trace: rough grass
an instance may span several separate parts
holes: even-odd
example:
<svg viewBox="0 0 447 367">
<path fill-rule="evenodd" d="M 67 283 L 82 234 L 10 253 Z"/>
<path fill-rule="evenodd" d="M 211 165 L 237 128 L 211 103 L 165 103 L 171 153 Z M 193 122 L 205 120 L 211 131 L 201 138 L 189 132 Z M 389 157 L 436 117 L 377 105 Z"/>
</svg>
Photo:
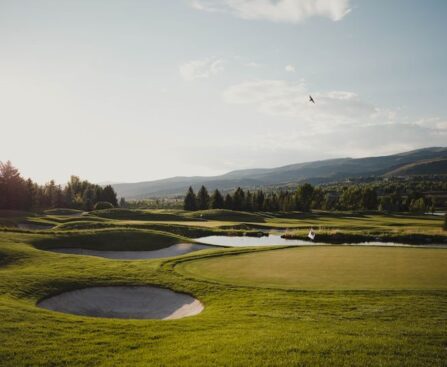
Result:
<svg viewBox="0 0 447 367">
<path fill-rule="evenodd" d="M 6 229 L 0 232 L 0 366 L 319 366 L 444 366 L 447 359 L 447 291 L 442 289 L 393 290 L 380 288 L 365 290 L 328 290 L 267 288 L 255 281 L 245 284 L 227 284 L 228 280 L 214 274 L 210 280 L 184 270 L 187 265 L 223 252 L 233 259 L 244 253 L 265 254 L 258 249 L 219 249 L 199 251 L 177 258 L 159 260 L 119 261 L 87 256 L 67 255 L 38 250 L 36 246 L 48 247 L 69 245 L 96 249 L 111 245 L 120 250 L 129 241 L 136 244 L 161 243 L 165 246 L 175 240 L 184 239 L 175 234 L 214 229 L 220 226 L 237 226 L 242 229 L 250 229 L 234 213 L 232 220 L 145 221 L 137 220 L 140 225 L 156 226 L 151 229 L 138 226 L 132 220 L 102 218 L 92 215 L 79 217 L 45 216 L 40 219 L 61 224 L 91 221 L 112 224 L 113 228 L 63 231 L 58 229 L 40 233 Z M 117 320 L 74 316 L 36 308 L 36 302 L 44 297 L 83 287 L 111 285 L 149 285 L 157 285 L 192 294 L 204 303 L 206 309 L 197 316 L 174 321 L 144 320 Z M 316 223 L 332 230 L 354 231 L 415 232 L 428 235 L 438 233 L 444 219 L 421 216 L 392 216 L 320 213 L 311 214 L 292 213 L 277 215 L 265 215 L 265 221 L 251 224 L 275 228 L 295 228 L 302 231 Z M 259 272 L 268 275 L 274 262 L 260 260 Z M 379 276 L 376 266 L 355 271 L 367 271 L 363 281 Z M 342 270 L 335 266 L 326 278 L 331 282 L 332 275 L 343 276 Z M 324 267 L 316 264 L 312 270 L 323 275 Z M 420 282 L 422 277 L 414 277 L 406 281 Z M 174 212 L 170 214 L 186 217 L 184 212 Z M 272 255 L 288 250 L 267 251 Z M 274 274 L 281 276 L 281 270 L 278 266 Z M 425 269 L 425 276 L 436 275 Z M 287 284 L 277 285 L 286 288 L 294 288 Z M 388 265 L 398 268 L 398 262 Z M 309 253 L 308 262 L 314 261 Z"/>
<path fill-rule="evenodd" d="M 374 247 L 366 246 L 318 246 L 316 247 L 301 247 L 251 253 L 234 256 L 217 256 L 203 260 L 187 262 L 182 266 L 182 270 L 196 277 L 240 285 L 254 285 L 264 287 L 276 287 L 294 289 L 325 290 L 357 290 L 380 289 L 400 290 L 404 289 L 413 290 L 419 289 L 442 290 L 447 290 L 447 249 Z"/>
<path fill-rule="evenodd" d="M 45 210 L 44 213 L 44 214 L 49 215 L 70 215 L 74 216 L 83 214 L 83 211 L 81 210 L 65 208 L 56 208 L 54 209 Z"/>
<path fill-rule="evenodd" d="M 117 208 L 109 209 L 99 210 L 91 212 L 91 215 L 109 219 L 132 220 L 157 221 L 177 221 L 192 220 L 190 219 L 186 219 L 181 215 L 176 214 L 176 212 L 165 211 L 161 210 L 136 210 Z"/>
<path fill-rule="evenodd" d="M 188 212 L 183 216 L 190 218 L 198 218 L 204 220 L 230 221 L 235 222 L 259 222 L 261 223 L 265 221 L 264 216 L 258 213 L 252 213 L 240 211 L 235 211 L 223 209 L 209 209 L 211 210 L 196 211 L 192 212 Z"/>
<path fill-rule="evenodd" d="M 117 228 L 115 229 L 107 229 L 83 231 L 60 232 L 50 235 L 42 235 L 29 241 L 37 248 L 42 249 L 65 248 L 80 248 L 94 250 L 121 251 L 132 251 L 155 250 L 167 247 L 177 243 L 186 242 L 191 242 L 191 240 L 171 233 L 152 230 L 128 229 Z"/>
<path fill-rule="evenodd" d="M 445 291 L 292 291 L 223 285 L 196 279 L 182 273 L 178 264 L 187 259 L 196 259 L 216 253 L 209 251 L 175 259 L 128 262 L 112 261 L 98 258 L 55 254 L 37 250 L 28 244 L 36 235 L 29 235 L 5 232 L 0 234 L 0 247 L 4 253 L 12 253 L 21 260 L 0 269 L 0 358 L 2 366 L 206 366 L 214 365 L 251 366 L 380 366 L 443 366 L 447 356 L 445 348 L 446 339 L 447 304 Z M 36 308 L 36 302 L 46 296 L 77 288 L 112 284 L 123 285 L 156 284 L 192 294 L 205 303 L 205 311 L 196 316 L 174 321 L 142 320 L 117 320 L 74 316 Z M 229 249 L 220 251 L 231 253 L 248 251 Z"/>
</svg>

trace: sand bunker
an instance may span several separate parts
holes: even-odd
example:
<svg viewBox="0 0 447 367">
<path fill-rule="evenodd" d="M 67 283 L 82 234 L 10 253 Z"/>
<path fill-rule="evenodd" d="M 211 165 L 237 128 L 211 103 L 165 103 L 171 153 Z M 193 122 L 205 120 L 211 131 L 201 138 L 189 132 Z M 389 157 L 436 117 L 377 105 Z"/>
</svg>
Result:
<svg viewBox="0 0 447 367">
<path fill-rule="evenodd" d="M 158 319 L 167 320 L 178 319 L 199 314 L 204 308 L 201 302 L 194 298 L 184 293 L 178 293 L 167 289 L 149 286 L 111 286 L 107 287 L 93 287 L 67 292 L 44 300 L 38 303 L 38 306 L 49 310 L 78 315 L 109 318 L 140 319 Z"/>
<path fill-rule="evenodd" d="M 110 251 L 94 250 L 74 248 L 61 248 L 51 249 L 50 251 L 67 254 L 73 254 L 95 256 L 112 259 L 134 260 L 143 259 L 165 258 L 166 257 L 176 256 L 199 250 L 211 248 L 211 246 L 187 243 L 183 243 L 170 246 L 166 248 L 152 251 Z"/>
</svg>

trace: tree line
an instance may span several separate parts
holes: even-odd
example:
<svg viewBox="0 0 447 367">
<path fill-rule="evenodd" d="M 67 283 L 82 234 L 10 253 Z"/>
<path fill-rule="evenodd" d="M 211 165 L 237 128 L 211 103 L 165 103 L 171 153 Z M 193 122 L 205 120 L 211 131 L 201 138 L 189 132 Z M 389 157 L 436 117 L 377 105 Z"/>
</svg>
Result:
<svg viewBox="0 0 447 367">
<path fill-rule="evenodd" d="M 369 185 L 353 185 L 342 187 L 339 191 L 321 186 L 315 187 L 310 184 L 306 183 L 298 186 L 294 191 L 281 189 L 272 191 L 254 190 L 256 191 L 244 190 L 239 187 L 235 191 L 224 194 L 217 189 L 210 194 L 205 186 L 201 187 L 196 194 L 191 186 L 184 197 L 184 209 L 190 211 L 210 209 L 225 209 L 245 211 L 309 211 L 313 209 L 330 210 L 365 210 L 426 212 L 435 210 L 430 197 L 418 192 L 407 193 L 405 197 L 395 192 L 386 194 L 379 197 L 377 188 Z"/>
<path fill-rule="evenodd" d="M 71 176 L 67 184 L 63 187 L 57 184 L 52 180 L 44 185 L 40 185 L 34 182 L 30 179 L 24 179 L 21 175 L 18 169 L 13 166 L 9 160 L 5 163 L 0 162 L 0 209 L 21 210 L 41 210 L 55 208 L 70 208 L 90 211 L 94 209 L 95 205 L 100 208 L 109 207 L 114 207 L 118 205 L 116 193 L 110 184 L 104 187 L 91 183 L 76 176 Z"/>
</svg>

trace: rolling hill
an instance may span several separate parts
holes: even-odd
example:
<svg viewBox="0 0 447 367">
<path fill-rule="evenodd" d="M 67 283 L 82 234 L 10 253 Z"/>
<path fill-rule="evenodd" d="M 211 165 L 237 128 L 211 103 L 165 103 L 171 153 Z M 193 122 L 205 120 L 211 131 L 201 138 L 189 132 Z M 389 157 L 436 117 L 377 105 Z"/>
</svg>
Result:
<svg viewBox="0 0 447 367">
<path fill-rule="evenodd" d="M 121 183 L 112 185 L 117 192 L 118 196 L 130 199 L 140 199 L 152 197 L 171 196 L 185 193 L 189 186 L 197 189 L 203 184 L 210 190 L 217 188 L 221 190 L 230 190 L 239 186 L 245 188 L 258 188 L 273 185 L 281 185 L 296 184 L 302 182 L 309 182 L 315 184 L 337 181 L 355 177 L 376 176 L 395 176 L 441 174 L 447 174 L 447 147 L 430 147 L 392 155 L 361 158 L 343 158 L 301 163 L 266 169 L 255 169 L 235 170 L 219 176 L 211 176 L 175 177 L 159 180 L 134 183 Z"/>
</svg>

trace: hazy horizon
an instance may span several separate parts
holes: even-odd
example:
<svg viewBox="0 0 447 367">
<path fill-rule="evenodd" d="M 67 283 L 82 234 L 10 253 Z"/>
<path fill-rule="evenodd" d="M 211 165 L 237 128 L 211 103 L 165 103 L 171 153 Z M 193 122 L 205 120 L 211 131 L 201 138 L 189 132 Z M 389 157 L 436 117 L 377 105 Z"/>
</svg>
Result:
<svg viewBox="0 0 447 367">
<path fill-rule="evenodd" d="M 93 182 L 139 182 L 175 176 L 210 176 L 247 168 L 268 168 L 332 158 L 388 155 L 430 146 L 445 146 L 447 138 L 446 72 L 447 50 L 444 46 L 446 2 L 437 0 L 426 1 L 296 0 L 219 0 L 137 1 L 0 0 L 0 102 L 0 128 L 4 133 L 0 149 L 0 161 L 10 160 L 24 175 L 42 183 L 52 179 L 64 184 L 72 173 Z M 316 104 L 309 103 L 308 95 L 314 96 Z"/>
</svg>

